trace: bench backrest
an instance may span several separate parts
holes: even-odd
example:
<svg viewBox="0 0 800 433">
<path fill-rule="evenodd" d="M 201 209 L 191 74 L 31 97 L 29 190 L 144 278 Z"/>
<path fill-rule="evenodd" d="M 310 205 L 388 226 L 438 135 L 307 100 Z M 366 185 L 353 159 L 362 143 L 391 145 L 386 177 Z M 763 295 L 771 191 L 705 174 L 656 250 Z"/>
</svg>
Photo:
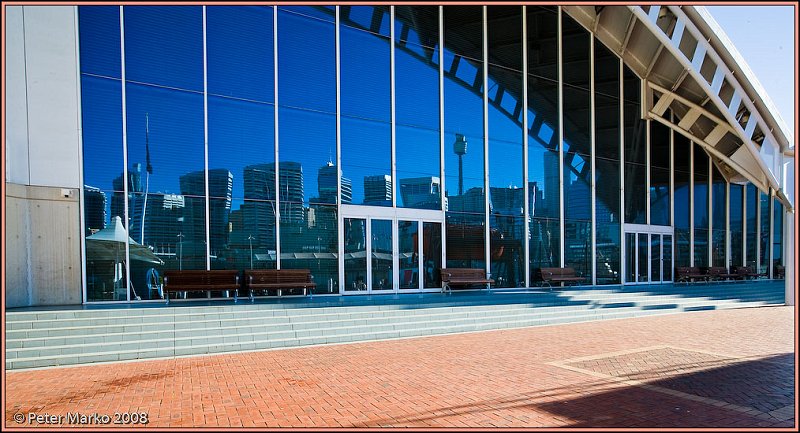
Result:
<svg viewBox="0 0 800 433">
<path fill-rule="evenodd" d="M 676 267 L 675 269 L 675 273 L 677 277 L 692 275 L 700 275 L 704 274 L 700 269 L 699 267 Z"/>
<path fill-rule="evenodd" d="M 164 287 L 183 285 L 196 285 L 200 286 L 209 285 L 222 285 L 226 284 L 235 285 L 239 284 L 238 278 L 239 274 L 239 270 L 167 270 L 164 274 Z"/>
<path fill-rule="evenodd" d="M 739 275 L 750 275 L 754 273 L 752 267 L 750 266 L 734 266 L 733 269 L 733 273 L 735 273 Z"/>
<path fill-rule="evenodd" d="M 571 278 L 577 276 L 575 268 L 570 267 L 544 267 L 540 268 L 541 272 L 541 278 L 544 280 L 548 280 L 554 278 L 562 278 L 566 277 Z"/>
<path fill-rule="evenodd" d="M 727 268 L 723 267 L 708 267 L 706 271 L 707 274 L 713 276 L 725 274 L 727 273 Z"/>
<path fill-rule="evenodd" d="M 268 270 L 244 270 L 244 277 L 246 284 L 267 284 L 290 283 L 309 283 L 313 281 L 310 269 L 282 269 L 280 270 L 270 269 Z"/>
<path fill-rule="evenodd" d="M 482 280 L 486 279 L 486 273 L 485 269 L 475 268 L 441 268 L 442 281 L 465 280 Z"/>
</svg>

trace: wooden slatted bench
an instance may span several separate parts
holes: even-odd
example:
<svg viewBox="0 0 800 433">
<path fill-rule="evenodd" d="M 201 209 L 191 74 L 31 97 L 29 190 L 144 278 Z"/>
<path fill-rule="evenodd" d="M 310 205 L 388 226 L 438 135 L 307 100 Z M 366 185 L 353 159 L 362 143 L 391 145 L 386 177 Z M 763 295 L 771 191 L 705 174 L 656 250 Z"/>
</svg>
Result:
<svg viewBox="0 0 800 433">
<path fill-rule="evenodd" d="M 675 282 L 691 282 L 699 280 L 706 281 L 708 280 L 708 274 L 702 272 L 699 267 L 685 267 L 677 266 L 675 269 Z"/>
<path fill-rule="evenodd" d="M 254 301 L 254 292 L 257 290 L 263 290 L 269 295 L 270 290 L 275 290 L 277 296 L 282 296 L 283 290 L 288 289 L 302 289 L 304 296 L 317 286 L 309 269 L 270 269 L 268 270 L 244 270 L 244 277 L 245 287 L 248 289 L 251 302 Z"/>
<path fill-rule="evenodd" d="M 467 287 L 477 285 L 485 285 L 487 289 L 490 289 L 490 285 L 495 283 L 494 279 L 488 278 L 484 269 L 476 268 L 441 268 L 441 275 L 442 287 L 441 292 L 452 291 L 452 286 L 463 287 Z"/>
<path fill-rule="evenodd" d="M 701 268 L 702 272 L 703 270 L 707 276 L 707 279 L 711 281 L 715 281 L 731 279 L 735 279 L 739 276 L 734 273 L 729 273 L 727 268 L 723 267 L 708 267 L 706 268 Z"/>
<path fill-rule="evenodd" d="M 763 277 L 768 277 L 768 273 L 764 272 L 765 273 L 759 273 L 755 271 L 752 266 L 733 266 L 733 272 L 740 276 L 741 279 L 755 279 Z"/>
<path fill-rule="evenodd" d="M 234 290 L 234 301 L 236 302 L 240 285 L 239 270 L 168 270 L 164 272 L 163 281 L 163 290 L 167 305 L 169 302 L 169 292 L 178 292 L 205 291 L 210 299 L 212 291 L 219 291 Z"/>
<path fill-rule="evenodd" d="M 584 277 L 577 275 L 576 270 L 571 267 L 545 267 L 537 269 L 536 277 L 542 284 L 546 284 L 550 287 L 552 287 L 552 283 L 580 283 L 586 280 Z"/>
</svg>

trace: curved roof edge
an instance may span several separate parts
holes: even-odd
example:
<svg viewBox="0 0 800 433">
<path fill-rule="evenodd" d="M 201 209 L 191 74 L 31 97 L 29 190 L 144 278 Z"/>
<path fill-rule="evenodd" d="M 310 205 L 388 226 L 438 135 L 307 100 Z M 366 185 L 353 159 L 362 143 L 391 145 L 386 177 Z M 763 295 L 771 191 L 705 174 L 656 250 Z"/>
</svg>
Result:
<svg viewBox="0 0 800 433">
<path fill-rule="evenodd" d="M 762 118 L 769 124 L 776 139 L 780 140 L 784 152 L 789 149 L 794 150 L 794 133 L 787 125 L 771 98 L 749 66 L 749 65 L 719 24 L 705 6 L 681 6 L 687 16 L 691 18 L 697 27 L 705 36 L 736 77 L 743 88 L 762 114 Z"/>
</svg>

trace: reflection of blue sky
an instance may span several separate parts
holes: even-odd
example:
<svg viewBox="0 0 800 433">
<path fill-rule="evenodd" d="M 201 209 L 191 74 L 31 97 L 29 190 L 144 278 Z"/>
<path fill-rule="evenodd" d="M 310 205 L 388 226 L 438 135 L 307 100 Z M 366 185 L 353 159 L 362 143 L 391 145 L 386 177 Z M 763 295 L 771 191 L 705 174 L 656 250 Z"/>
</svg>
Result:
<svg viewBox="0 0 800 433">
<path fill-rule="evenodd" d="M 127 85 L 127 121 L 128 163 L 145 165 L 145 113 L 149 116 L 149 143 L 153 174 L 150 178 L 150 192 L 180 193 L 179 176 L 204 168 L 204 122 L 202 87 L 202 16 L 200 7 L 132 7 L 125 7 L 127 78 L 171 88 L 131 83 Z M 208 54 L 208 128 L 209 168 L 228 168 L 234 175 L 233 198 L 243 198 L 243 166 L 274 161 L 274 105 L 271 8 L 263 7 L 207 7 Z M 330 159 L 335 162 L 335 65 L 334 28 L 331 16 L 312 8 L 281 7 L 278 12 L 280 161 L 298 161 L 304 169 L 305 200 L 317 196 L 317 171 Z M 353 181 L 355 203 L 363 196 L 363 176 L 391 172 L 389 123 L 389 41 L 360 30 L 342 29 L 342 142 L 344 174 Z M 434 64 L 427 64 L 400 49 L 396 50 L 396 133 L 398 178 L 439 175 L 438 51 L 434 51 Z M 120 92 L 118 83 L 83 76 L 85 183 L 109 191 L 112 179 L 122 174 Z M 445 80 L 445 160 L 449 194 L 456 194 L 458 159 L 451 149 L 457 132 L 465 135 L 469 144 L 464 160 L 465 188 L 483 187 L 483 103 L 481 95 L 449 78 Z M 108 59 L 119 58 L 117 7 L 81 7 L 81 43 L 84 54 L 83 71 L 114 76 L 115 62 Z M 522 143 L 520 126 L 490 105 L 490 185 L 522 187 Z M 530 135 L 529 179 L 544 187 L 544 145 L 552 140 L 555 125 L 547 121 Z M 454 75 L 470 83 L 480 79 L 480 67 L 462 58 Z M 506 112 L 514 113 L 518 96 L 503 92 L 500 104 Z M 358 22 L 371 13 L 368 7 L 353 7 L 351 16 Z M 445 69 L 450 70 L 455 55 L 445 51 Z M 490 79 L 490 98 L 497 99 L 499 87 Z M 411 44 L 408 51 L 425 55 L 423 48 Z M 376 119 L 381 123 L 352 119 L 344 115 Z M 413 29 L 408 34 L 408 41 L 420 41 Z M 539 114 L 529 110 L 529 121 L 531 126 Z M 292 11 L 312 12 L 315 19 Z"/>
</svg>

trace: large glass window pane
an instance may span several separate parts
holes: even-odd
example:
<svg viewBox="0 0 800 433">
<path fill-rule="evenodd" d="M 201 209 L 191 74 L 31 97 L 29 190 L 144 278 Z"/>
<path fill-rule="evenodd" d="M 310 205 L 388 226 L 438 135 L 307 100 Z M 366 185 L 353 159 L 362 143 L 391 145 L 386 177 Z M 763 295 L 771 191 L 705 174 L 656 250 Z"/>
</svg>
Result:
<svg viewBox="0 0 800 433">
<path fill-rule="evenodd" d="M 116 78 L 121 78 L 121 51 L 119 6 L 78 6 L 78 12 L 79 18 L 80 62 L 81 73 Z"/>
<path fill-rule="evenodd" d="M 625 223 L 646 224 L 646 191 L 647 187 L 646 176 L 646 131 L 647 123 L 640 115 L 641 98 L 640 80 L 630 68 L 625 65 L 623 74 L 624 110 L 624 127 L 625 147 L 624 151 L 625 169 L 625 182 L 624 186 L 625 198 Z"/>
<path fill-rule="evenodd" d="M 392 220 L 385 220 L 371 219 L 371 257 L 372 279 L 372 290 L 391 290 L 393 287 L 393 252 Z"/>
<path fill-rule="evenodd" d="M 743 244 L 744 235 L 743 230 L 744 226 L 743 209 L 743 194 L 744 186 L 739 184 L 730 184 L 730 227 L 731 255 L 730 266 L 743 266 Z"/>
<path fill-rule="evenodd" d="M 423 222 L 423 243 L 422 252 L 423 256 L 424 284 L 424 288 L 437 288 L 441 287 L 440 274 L 440 270 L 442 266 L 442 228 L 440 223 Z"/>
<path fill-rule="evenodd" d="M 518 6 L 494 6 L 487 9 L 487 32 L 490 62 L 488 67 L 489 109 L 488 114 L 489 136 L 489 186 L 491 238 L 491 271 L 497 287 L 518 287 L 524 284 L 524 257 L 523 244 L 525 229 L 523 216 L 524 204 L 523 167 L 522 80 L 522 8 Z"/>
<path fill-rule="evenodd" d="M 268 7 L 207 7 L 208 124 L 209 180 L 212 251 L 212 268 L 246 269 L 251 268 L 273 268 L 277 266 L 275 219 L 274 114 L 274 107 L 270 102 L 274 101 L 273 38 L 273 10 Z M 221 183 L 226 173 L 230 173 L 231 189 L 223 188 Z M 212 189 L 212 174 L 216 170 L 220 171 Z M 223 215 L 227 208 L 229 215 Z"/>
<path fill-rule="evenodd" d="M 771 251 L 769 239 L 770 235 L 770 220 L 771 200 L 769 195 L 759 191 L 760 211 L 760 257 L 758 271 L 762 273 L 768 272 L 768 267 L 771 262 L 770 256 Z"/>
<path fill-rule="evenodd" d="M 784 265 L 782 246 L 783 244 L 783 207 L 781 203 L 778 199 L 773 199 L 773 239 L 772 258 L 774 277 L 777 278 L 781 277 L 775 268 L 775 267 Z"/>
<path fill-rule="evenodd" d="M 754 184 L 748 182 L 746 189 L 746 266 L 750 266 L 753 270 L 757 269 L 758 258 L 757 257 L 758 242 L 757 231 L 758 197 L 759 191 Z"/>
<path fill-rule="evenodd" d="M 481 6 L 446 6 L 443 11 L 445 48 L 444 57 L 445 159 L 447 226 L 447 267 L 485 267 L 484 231 L 486 226 L 485 215 L 484 165 L 483 96 L 485 89 L 483 81 L 482 30 L 483 13 Z"/>
<path fill-rule="evenodd" d="M 651 129 L 650 138 L 651 153 L 650 158 L 650 224 L 655 225 L 662 225 L 666 226 L 671 225 L 670 216 L 670 151 L 669 146 L 671 133 L 669 128 L 660 123 L 652 120 L 650 124 Z"/>
<path fill-rule="evenodd" d="M 441 209 L 440 148 L 439 125 L 439 97 L 438 6 L 396 6 L 395 11 L 395 108 L 396 128 L 395 132 L 396 174 L 399 187 L 398 207 L 433 209 Z"/>
<path fill-rule="evenodd" d="M 390 82 L 390 49 L 389 38 L 369 31 L 341 25 L 341 123 L 342 175 L 353 180 L 353 199 L 356 204 L 391 206 L 393 190 L 392 179 L 391 129 L 388 123 L 391 119 Z M 359 11 L 370 17 L 381 7 L 365 6 L 354 6 L 350 8 L 351 17 Z"/>
<path fill-rule="evenodd" d="M 596 223 L 596 284 L 620 284 L 620 160 L 620 95 L 619 59 L 599 41 L 595 39 L 595 147 Z"/>
<path fill-rule="evenodd" d="M 126 80 L 202 92 L 203 88 L 203 23 L 202 8 L 198 6 L 124 6 L 125 38 Z"/>
<path fill-rule="evenodd" d="M 398 223 L 398 236 L 400 284 L 400 289 L 416 289 L 419 285 L 419 267 L 418 258 L 419 250 L 418 246 L 419 234 L 419 223 L 416 221 L 406 221 L 400 220 Z"/>
<path fill-rule="evenodd" d="M 651 272 L 650 281 L 655 282 L 661 282 L 661 264 L 662 258 L 661 247 L 662 249 L 661 240 L 661 235 L 655 234 L 651 234 L 651 241 L 650 245 L 651 249 L 650 256 L 651 263 L 650 268 Z"/>
<path fill-rule="evenodd" d="M 638 233 L 638 282 L 647 282 L 649 277 L 648 272 L 648 256 L 649 250 L 648 233 Z"/>
<path fill-rule="evenodd" d="M 310 269 L 316 285 L 315 294 L 339 293 L 338 248 L 338 215 L 336 206 L 312 203 L 303 209 L 307 217 L 305 221 L 287 220 L 281 219 L 281 269 Z M 365 252 L 360 259 L 351 257 L 346 263 L 354 263 L 360 260 L 366 261 Z M 366 276 L 364 272 L 362 281 L 366 283 Z M 363 243 L 360 248 L 365 249 Z"/>
<path fill-rule="evenodd" d="M 672 236 L 668 235 L 663 235 L 663 249 L 662 247 L 663 255 L 662 267 L 663 271 L 663 281 L 667 282 L 672 280 L 672 240 Z"/>
<path fill-rule="evenodd" d="M 527 78 L 528 96 L 528 123 L 526 127 L 528 134 L 528 183 L 530 279 L 533 285 L 537 269 L 543 267 L 560 266 L 560 226 L 559 221 L 560 209 L 559 150 L 558 81 L 558 9 L 551 6 L 528 6 L 526 9 L 528 74 Z"/>
<path fill-rule="evenodd" d="M 716 165 L 712 165 L 712 249 L 712 266 L 724 267 L 728 264 L 725 262 L 727 247 L 726 235 L 727 231 L 726 224 L 726 206 L 727 182 L 722 176 L 721 172 L 717 169 Z"/>
<path fill-rule="evenodd" d="M 636 275 L 637 277 L 637 270 L 636 233 L 625 233 L 625 255 L 626 259 L 625 264 L 625 282 L 629 283 L 633 283 L 637 282 Z"/>
<path fill-rule="evenodd" d="M 709 266 L 708 262 L 709 234 L 709 188 L 708 184 L 709 178 L 709 159 L 706 153 L 698 144 L 693 145 L 694 153 L 694 242 L 694 266 Z"/>
<path fill-rule="evenodd" d="M 565 242 L 565 265 L 575 268 L 579 274 L 591 280 L 592 261 L 591 246 L 591 96 L 590 90 L 591 72 L 590 59 L 591 55 L 590 44 L 591 35 L 580 25 L 567 15 L 562 15 L 562 38 L 563 62 L 570 67 L 564 67 L 563 86 L 564 139 L 563 147 Z"/>
<path fill-rule="evenodd" d="M 690 181 L 692 176 L 689 157 L 692 149 L 690 140 L 682 135 L 674 133 L 674 195 L 675 261 L 674 265 L 683 267 L 690 266 L 690 209 Z"/>
</svg>

